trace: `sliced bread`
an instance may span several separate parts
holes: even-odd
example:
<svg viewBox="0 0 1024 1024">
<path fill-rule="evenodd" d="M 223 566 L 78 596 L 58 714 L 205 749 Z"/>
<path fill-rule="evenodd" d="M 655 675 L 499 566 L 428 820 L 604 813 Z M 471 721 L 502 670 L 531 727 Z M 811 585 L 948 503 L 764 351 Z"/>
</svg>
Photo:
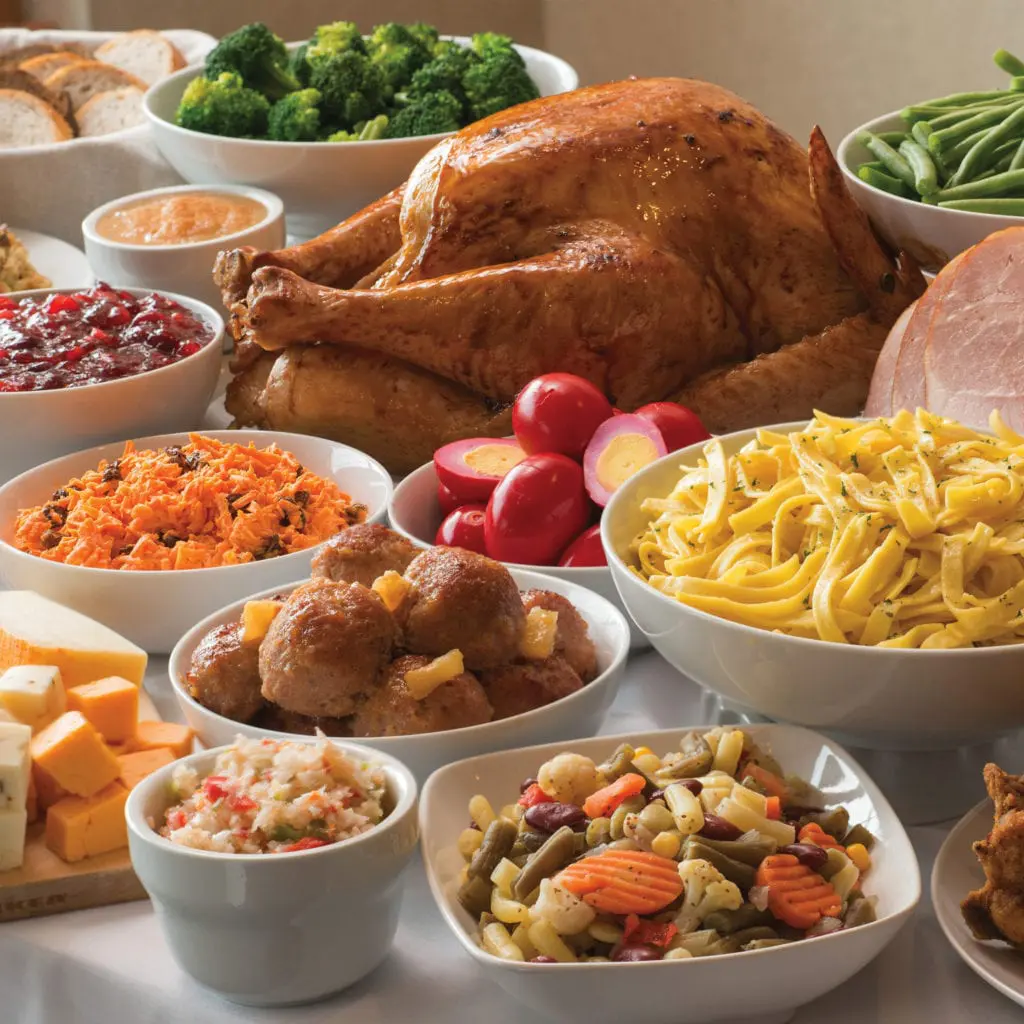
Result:
<svg viewBox="0 0 1024 1024">
<path fill-rule="evenodd" d="M 33 57 L 43 54 L 50 54 L 58 52 L 69 52 L 87 58 L 91 57 L 91 49 L 83 44 L 71 42 L 62 42 L 61 44 L 43 43 L 32 43 L 12 49 L 0 51 L 0 61 L 5 62 L 22 63 Z"/>
<path fill-rule="evenodd" d="M 93 96 L 80 107 L 76 114 L 80 137 L 105 135 L 144 123 L 145 119 L 142 105 L 143 91 L 135 86 L 125 86 L 120 88 L 101 92 Z"/>
<path fill-rule="evenodd" d="M 66 93 L 51 91 L 36 77 L 14 65 L 0 64 L 0 88 L 24 91 L 34 94 L 55 108 L 59 114 L 71 123 L 71 117 L 72 113 L 70 103 Z"/>
<path fill-rule="evenodd" d="M 53 90 L 63 90 L 69 94 L 73 110 L 77 111 L 88 99 L 101 92 L 128 86 L 134 86 L 144 91 L 148 86 L 134 75 L 112 65 L 96 60 L 91 60 L 73 64 L 68 64 L 46 80 L 47 87 Z"/>
<path fill-rule="evenodd" d="M 0 149 L 24 147 L 59 142 L 72 138 L 73 132 L 67 121 L 49 104 L 32 93 L 10 89 L 0 89 Z"/>
<path fill-rule="evenodd" d="M 150 85 L 185 66 L 186 62 L 180 51 L 161 34 L 153 30 L 144 29 L 120 34 L 97 48 L 94 54 L 95 58 L 120 68 L 135 76 Z"/>
<path fill-rule="evenodd" d="M 84 62 L 88 59 L 69 51 L 58 51 L 53 53 L 38 55 L 22 62 L 19 67 L 40 81 L 44 82 L 62 68 L 72 64 Z"/>
</svg>

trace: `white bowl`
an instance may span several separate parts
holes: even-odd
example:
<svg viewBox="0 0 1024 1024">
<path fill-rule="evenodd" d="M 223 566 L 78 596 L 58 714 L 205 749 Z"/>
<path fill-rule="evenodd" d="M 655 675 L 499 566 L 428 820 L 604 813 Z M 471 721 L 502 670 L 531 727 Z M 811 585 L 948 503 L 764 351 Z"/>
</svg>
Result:
<svg viewBox="0 0 1024 1024">
<path fill-rule="evenodd" d="M 536 588 L 551 590 L 568 598 L 587 622 L 597 651 L 599 675 L 575 693 L 543 707 L 516 716 L 476 726 L 419 735 L 391 737 L 356 737 L 356 742 L 401 759 L 421 781 L 440 765 L 478 754 L 531 743 L 550 742 L 591 735 L 598 730 L 621 685 L 628 652 L 628 628 L 624 616 L 606 600 L 580 586 L 540 574 L 513 568 L 511 572 L 521 590 Z M 211 615 L 190 630 L 173 649 L 168 666 L 172 687 L 186 720 L 204 745 L 219 745 L 229 742 L 239 733 L 250 737 L 282 739 L 291 735 L 235 722 L 204 707 L 190 696 L 182 683 L 189 670 L 192 653 L 203 637 L 216 626 L 238 621 L 246 601 L 239 601 Z M 270 589 L 253 597 L 268 597 L 298 585 L 294 582 L 291 587 Z"/>
<path fill-rule="evenodd" d="M 466 824 L 469 798 L 480 792 L 496 807 L 516 798 L 521 780 L 535 775 L 544 761 L 568 747 L 560 744 L 493 754 L 453 764 L 434 773 L 422 790 L 420 814 L 423 857 L 431 889 L 440 911 L 460 943 L 490 980 L 546 1018 L 562 1021 L 569 1006 L 576 1021 L 626 1021 L 640 1016 L 646 1024 L 700 1024 L 718 1021 L 777 1024 L 787 1021 L 796 1007 L 824 995 L 854 975 L 883 950 L 910 917 L 920 897 L 920 878 L 915 853 L 905 832 L 888 802 L 845 750 L 820 735 L 790 726 L 743 726 L 760 743 L 767 744 L 786 770 L 822 788 L 829 806 L 845 804 L 854 823 L 864 824 L 879 839 L 872 852 L 872 869 L 865 882 L 866 893 L 878 896 L 878 921 L 852 929 L 780 947 L 723 956 L 641 963 L 528 964 L 501 960 L 483 951 L 476 942 L 476 923 L 457 901 L 458 875 L 464 863 L 455 842 Z M 646 745 L 658 753 L 675 747 L 684 728 L 578 741 L 567 748 L 601 761 L 622 741 Z"/>
<path fill-rule="evenodd" d="M 860 646 L 800 638 L 733 623 L 685 605 L 655 589 L 631 571 L 630 543 L 649 523 L 639 504 L 648 497 L 665 497 L 680 479 L 679 465 L 696 463 L 704 443 L 674 453 L 645 468 L 616 491 L 602 519 L 602 537 L 614 578 L 626 608 L 657 649 L 677 670 L 722 697 L 770 718 L 827 731 L 860 748 L 894 750 L 944 750 L 988 741 L 1024 726 L 1024 645 L 948 650 L 906 650 Z M 753 429 L 721 437 L 726 454 L 734 453 L 757 434 Z M 768 427 L 781 433 L 803 428 L 804 421 Z"/>
<path fill-rule="evenodd" d="M 838 146 L 837 159 L 853 196 L 885 239 L 895 248 L 907 251 L 927 270 L 937 271 L 952 258 L 996 231 L 1024 223 L 1021 218 L 949 209 L 893 195 L 868 185 L 856 175 L 860 164 L 875 159 L 857 140 L 857 134 L 866 130 L 874 133 L 906 130 L 898 112 L 892 112 L 864 124 L 847 135 Z"/>
<path fill-rule="evenodd" d="M 214 392 L 220 374 L 224 333 L 223 320 L 214 309 L 193 299 L 160 289 L 160 293 L 180 303 L 209 325 L 215 333 L 211 341 L 194 354 L 168 366 L 137 375 L 103 383 L 56 390 L 0 394 L 0 483 L 42 463 L 81 448 L 126 437 L 183 430 L 200 423 Z M 73 288 L 49 289 L 20 292 L 17 300 L 81 291 Z M 126 289 L 137 296 L 150 294 L 154 289 Z"/>
<path fill-rule="evenodd" d="M 393 529 L 421 549 L 432 547 L 436 533 L 444 517 L 437 496 L 438 480 L 434 464 L 430 462 L 421 466 L 398 483 L 388 507 L 388 520 Z M 624 606 L 607 567 L 571 567 L 528 565 L 505 563 L 512 569 L 521 569 L 542 573 L 591 590 L 608 600 L 625 614 Z M 627 618 L 630 630 L 630 646 L 634 651 L 649 647 L 649 642 L 642 632 Z"/>
<path fill-rule="evenodd" d="M 416 782 L 406 767 L 388 756 L 345 742 L 338 744 L 357 758 L 375 761 L 386 774 L 389 812 L 380 824 L 360 836 L 314 850 L 273 854 L 224 854 L 190 849 L 161 838 L 151 826 L 172 803 L 168 785 L 175 766 L 183 764 L 208 774 L 220 750 L 204 751 L 156 771 L 132 790 L 126 808 L 132 866 L 152 900 L 166 940 L 177 964 L 198 982 L 234 1002 L 255 1006 L 284 1006 L 316 1000 L 346 988 L 373 970 L 388 954 L 398 925 L 405 867 L 417 845 Z"/>
<path fill-rule="evenodd" d="M 151 653 L 167 653 L 190 626 L 226 603 L 265 588 L 283 585 L 307 574 L 317 547 L 273 558 L 233 566 L 175 571 L 126 571 L 69 565 L 22 552 L 13 546 L 15 518 L 18 510 L 44 503 L 57 487 L 79 474 L 121 454 L 125 443 L 119 441 L 53 460 L 16 478 L 0 488 L 0 575 L 9 588 L 34 591 L 101 621 Z M 374 459 L 346 445 L 310 436 L 248 429 L 202 432 L 206 437 L 243 444 L 253 441 L 259 448 L 274 444 L 295 454 L 310 471 L 334 481 L 345 493 L 368 507 L 368 522 L 382 522 L 392 485 L 390 476 Z M 140 449 L 188 443 L 187 432 L 136 438 L 135 445 Z M 230 742 L 234 734 L 218 742 Z"/>
<path fill-rule="evenodd" d="M 287 208 L 290 233 L 299 238 L 310 238 L 328 229 L 403 183 L 421 157 L 446 135 L 352 143 L 303 143 L 229 138 L 210 135 L 178 127 L 173 121 L 187 84 L 204 72 L 201 67 L 190 67 L 174 74 L 150 88 L 143 103 L 162 155 L 187 182 L 206 184 L 236 183 L 263 187 L 279 195 Z M 517 46 L 542 97 L 576 89 L 579 78 L 570 65 L 556 56 L 529 47 Z M 466 45 L 471 41 L 465 37 L 446 37 Z"/>
<path fill-rule="evenodd" d="M 217 255 L 222 249 L 248 245 L 268 251 L 284 247 L 286 235 L 283 204 L 278 197 L 264 190 L 241 186 L 183 185 L 134 193 L 109 202 L 93 210 L 82 223 L 86 254 L 98 278 L 117 287 L 128 286 L 149 289 L 170 289 L 178 293 L 194 297 L 216 308 L 221 308 L 221 295 L 212 278 L 212 268 Z M 96 232 L 98 221 L 108 213 L 146 199 L 185 193 L 210 191 L 248 197 L 265 207 L 265 216 L 256 224 L 241 231 L 209 240 L 178 244 L 145 245 L 115 241 Z"/>
</svg>

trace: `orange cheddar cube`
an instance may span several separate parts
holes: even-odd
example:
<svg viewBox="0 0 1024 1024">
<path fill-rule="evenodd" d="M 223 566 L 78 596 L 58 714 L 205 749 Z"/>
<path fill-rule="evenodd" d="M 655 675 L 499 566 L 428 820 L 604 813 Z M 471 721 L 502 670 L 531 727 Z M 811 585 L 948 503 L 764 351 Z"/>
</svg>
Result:
<svg viewBox="0 0 1024 1024">
<path fill-rule="evenodd" d="M 32 824 L 36 822 L 39 818 L 39 803 L 37 791 L 34 779 L 34 775 L 30 772 L 26 801 L 27 823 Z"/>
<path fill-rule="evenodd" d="M 112 782 L 91 797 L 70 796 L 60 801 L 47 810 L 45 837 L 47 847 L 60 858 L 71 863 L 127 846 L 127 830 L 124 811 L 128 790 L 118 782 Z"/>
<path fill-rule="evenodd" d="M 43 812 L 51 806 L 70 795 L 64 788 L 59 785 L 51 775 L 37 764 L 33 763 L 31 774 L 32 783 L 35 791 L 38 808 Z"/>
<path fill-rule="evenodd" d="M 138 719 L 139 697 L 139 688 L 130 681 L 117 676 L 113 676 L 69 689 L 67 693 L 67 705 L 69 709 L 80 711 L 108 743 L 122 743 L 134 735 Z"/>
<path fill-rule="evenodd" d="M 135 751 L 146 751 L 161 747 L 168 747 L 172 752 L 175 759 L 186 756 L 192 752 L 193 732 L 188 726 L 170 722 L 143 721 L 138 723 L 131 745 Z"/>
<path fill-rule="evenodd" d="M 118 756 L 121 782 L 130 790 L 146 777 L 158 769 L 176 760 L 175 754 L 168 747 L 160 747 L 152 749 L 139 751 Z"/>
<path fill-rule="evenodd" d="M 80 711 L 68 711 L 32 738 L 30 748 L 32 759 L 39 769 L 72 795 L 90 798 L 119 777 L 119 768 L 115 755 L 106 747 L 100 735 Z"/>
</svg>

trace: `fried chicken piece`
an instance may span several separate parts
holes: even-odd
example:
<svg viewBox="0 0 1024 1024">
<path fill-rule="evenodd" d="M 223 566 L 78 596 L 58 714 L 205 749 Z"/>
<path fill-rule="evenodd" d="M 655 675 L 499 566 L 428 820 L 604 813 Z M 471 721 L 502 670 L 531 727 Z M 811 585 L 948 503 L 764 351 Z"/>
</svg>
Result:
<svg viewBox="0 0 1024 1024">
<path fill-rule="evenodd" d="M 402 574 L 419 552 L 417 548 L 404 538 L 381 524 L 364 523 L 349 527 L 322 546 L 312 561 L 311 577 L 356 583 L 370 588 L 375 579 L 390 570 Z"/>
</svg>

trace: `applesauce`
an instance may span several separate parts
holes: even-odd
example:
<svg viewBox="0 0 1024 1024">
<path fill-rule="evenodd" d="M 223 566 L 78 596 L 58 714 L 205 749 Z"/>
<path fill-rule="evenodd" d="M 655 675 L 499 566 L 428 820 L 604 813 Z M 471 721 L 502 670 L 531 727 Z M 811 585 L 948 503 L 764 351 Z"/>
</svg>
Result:
<svg viewBox="0 0 1024 1024">
<path fill-rule="evenodd" d="M 268 210 L 262 203 L 245 195 L 210 190 L 172 193 L 136 200 L 106 213 L 97 221 L 96 230 L 99 235 L 111 241 L 137 245 L 176 245 L 207 241 L 237 233 L 253 226 L 266 218 Z"/>
</svg>

